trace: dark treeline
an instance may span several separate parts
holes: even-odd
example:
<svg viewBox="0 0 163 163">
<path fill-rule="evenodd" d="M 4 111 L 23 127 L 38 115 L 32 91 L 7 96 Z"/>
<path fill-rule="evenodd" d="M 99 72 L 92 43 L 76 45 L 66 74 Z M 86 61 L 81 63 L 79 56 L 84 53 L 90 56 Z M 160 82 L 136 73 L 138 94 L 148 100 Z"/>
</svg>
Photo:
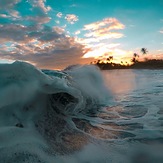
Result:
<svg viewBox="0 0 163 163">
<path fill-rule="evenodd" d="M 104 61 L 99 60 L 96 62 L 90 64 L 94 64 L 97 65 L 100 69 L 104 70 L 115 69 L 163 69 L 163 60 L 161 59 L 147 59 L 146 57 L 144 61 L 139 61 L 139 54 L 135 53 L 134 53 L 132 58 L 131 60 L 132 64 L 128 64 L 127 62 L 125 63 L 124 64 L 122 60 L 121 63 L 122 64 L 117 64 L 112 61 L 114 60 L 113 56 L 109 56 L 107 59 L 107 63 L 103 62 Z M 146 48 L 142 48 L 141 51 L 142 55 L 146 55 L 148 52 Z"/>
<path fill-rule="evenodd" d="M 163 69 L 163 60 L 159 60 L 153 59 L 152 60 L 140 61 L 142 62 L 137 61 L 135 62 L 131 65 L 125 65 L 113 63 L 108 63 L 98 62 L 94 65 L 97 65 L 100 69 L 104 70 L 115 69 Z"/>
</svg>

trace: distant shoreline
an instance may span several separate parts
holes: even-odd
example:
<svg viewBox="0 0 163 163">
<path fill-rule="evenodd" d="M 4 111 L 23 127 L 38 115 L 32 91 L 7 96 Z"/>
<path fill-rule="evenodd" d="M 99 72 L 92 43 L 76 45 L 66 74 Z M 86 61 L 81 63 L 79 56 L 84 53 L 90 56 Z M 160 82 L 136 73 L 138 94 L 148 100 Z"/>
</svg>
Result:
<svg viewBox="0 0 163 163">
<path fill-rule="evenodd" d="M 102 70 L 163 70 L 163 68 L 115 68 L 113 69 L 99 69 Z"/>
<path fill-rule="evenodd" d="M 138 62 L 138 61 L 134 63 L 131 65 L 124 65 L 113 63 L 97 63 L 94 65 L 98 66 L 101 70 L 107 70 L 122 69 L 145 69 L 156 70 L 163 69 L 163 60 L 157 60 L 153 59 L 155 60 L 149 60 L 141 62 Z"/>
</svg>

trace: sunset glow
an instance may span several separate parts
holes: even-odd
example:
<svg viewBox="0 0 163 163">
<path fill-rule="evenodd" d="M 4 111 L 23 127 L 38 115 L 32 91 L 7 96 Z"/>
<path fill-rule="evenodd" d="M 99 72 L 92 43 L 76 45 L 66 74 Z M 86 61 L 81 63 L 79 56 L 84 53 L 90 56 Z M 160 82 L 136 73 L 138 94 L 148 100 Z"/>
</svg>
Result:
<svg viewBox="0 0 163 163">
<path fill-rule="evenodd" d="M 163 4 L 161 1 L 150 1 L 140 0 L 132 2 L 128 0 L 121 2 L 98 0 L 93 1 L 94 3 L 84 0 L 73 1 L 73 0 L 64 1 L 62 0 L 57 4 L 52 1 L 46 0 L 36 0 L 24 1 L 20 0 L 6 1 L 0 0 L 0 62 L 20 60 L 32 63 L 41 68 L 63 68 L 72 64 L 88 64 L 97 60 L 105 61 L 109 56 L 113 56 L 113 63 L 130 64 L 134 53 L 138 53 L 141 61 L 144 58 L 163 58 L 163 16 L 163 10 L 162 12 Z M 145 47 L 149 50 L 147 55 L 142 55 L 140 51 L 141 47 Z"/>
<path fill-rule="evenodd" d="M 0 163 L 163 163 L 163 103 L 162 99 L 163 95 L 163 0 L 50 0 L 0 0 L 0 128 Z"/>
<path fill-rule="evenodd" d="M 101 47 L 101 48 L 90 51 L 86 53 L 83 57 L 84 58 L 93 58 L 97 60 L 99 59 L 100 60 L 106 63 L 107 63 L 107 58 L 109 58 L 109 56 L 114 56 L 114 58 L 112 62 L 120 64 L 128 65 L 126 64 L 132 64 L 131 59 L 129 56 L 130 56 L 134 53 L 131 51 L 125 51 L 118 49 L 108 49 L 105 47 Z"/>
</svg>

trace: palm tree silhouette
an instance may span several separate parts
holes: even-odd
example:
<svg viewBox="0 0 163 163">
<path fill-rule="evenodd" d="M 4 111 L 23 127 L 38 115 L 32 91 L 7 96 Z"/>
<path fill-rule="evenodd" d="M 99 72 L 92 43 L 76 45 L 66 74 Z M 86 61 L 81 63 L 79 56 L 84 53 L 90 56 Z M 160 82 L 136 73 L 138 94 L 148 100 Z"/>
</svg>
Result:
<svg viewBox="0 0 163 163">
<path fill-rule="evenodd" d="M 139 55 L 136 53 L 133 54 L 133 59 L 132 57 L 131 62 L 135 63 L 138 62 Z"/>
<path fill-rule="evenodd" d="M 141 48 L 142 55 L 143 54 L 147 54 L 148 52 L 146 48 Z"/>
<path fill-rule="evenodd" d="M 113 60 L 113 56 L 109 56 L 107 59 L 108 63 L 109 62 Z"/>
<path fill-rule="evenodd" d="M 133 55 L 135 58 L 140 56 L 136 53 L 133 54 Z"/>
</svg>

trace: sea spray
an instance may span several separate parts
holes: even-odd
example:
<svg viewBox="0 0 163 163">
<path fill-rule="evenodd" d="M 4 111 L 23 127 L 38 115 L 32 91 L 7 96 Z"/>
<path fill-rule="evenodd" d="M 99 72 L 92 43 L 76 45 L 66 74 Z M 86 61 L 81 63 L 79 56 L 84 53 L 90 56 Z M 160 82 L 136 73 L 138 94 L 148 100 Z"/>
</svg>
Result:
<svg viewBox="0 0 163 163">
<path fill-rule="evenodd" d="M 0 158 L 0 162 L 5 163 L 32 163 L 83 163 L 87 162 L 92 163 L 117 162 L 133 163 L 134 162 L 163 162 L 162 150 L 163 134 L 162 127 L 163 111 L 162 107 L 163 85 L 162 87 L 163 70 L 119 70 L 103 71 L 104 79 L 102 78 L 101 71 L 96 67 L 87 65 L 83 66 L 78 65 L 69 67 L 63 71 L 47 70 L 40 70 L 30 64 L 22 62 L 16 62 L 12 64 L 6 64 L 0 65 Z"/>
<path fill-rule="evenodd" d="M 45 160 L 51 162 L 51 157 L 55 160 L 52 156 L 73 152 L 82 148 L 87 143 L 89 138 L 83 132 L 76 128 L 76 126 L 72 120 L 73 117 L 78 117 L 78 115 L 84 115 L 91 111 L 95 113 L 101 106 L 105 106 L 110 96 L 105 87 L 99 70 L 93 66 L 79 66 L 68 70 L 60 71 L 40 70 L 27 63 L 17 61 L 12 64 L 6 64 L 0 65 L 0 119 L 1 132 L 0 134 L 3 141 L 1 141 L 0 148 L 1 153 L 0 158 L 3 162 L 8 161 L 13 162 L 16 160 L 17 163 L 21 162 L 44 162 Z M 72 144 L 76 138 L 79 143 Z M 8 154 L 5 156 L 6 150 Z M 72 140 L 71 137 L 75 137 Z M 30 147 L 32 147 L 32 151 Z"/>
</svg>

